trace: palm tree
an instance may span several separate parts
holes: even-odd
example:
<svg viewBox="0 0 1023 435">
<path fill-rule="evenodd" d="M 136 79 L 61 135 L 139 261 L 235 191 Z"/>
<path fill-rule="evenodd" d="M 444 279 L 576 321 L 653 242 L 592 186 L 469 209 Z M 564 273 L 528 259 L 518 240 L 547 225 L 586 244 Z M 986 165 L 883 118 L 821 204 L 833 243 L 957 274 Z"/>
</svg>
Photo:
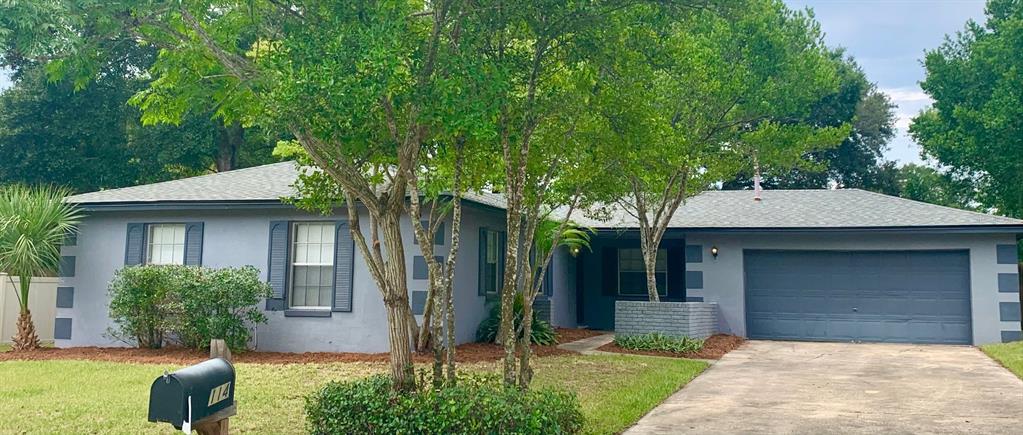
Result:
<svg viewBox="0 0 1023 435">
<path fill-rule="evenodd" d="M 75 231 L 81 216 L 77 208 L 63 201 L 69 192 L 65 189 L 49 187 L 32 188 L 16 185 L 0 187 L 0 272 L 8 273 L 9 277 L 17 276 L 20 281 L 17 293 L 20 309 L 13 349 L 17 351 L 35 349 L 40 346 L 29 308 L 29 290 L 33 276 L 55 276 L 61 262 L 60 247 L 64 238 Z"/>
</svg>

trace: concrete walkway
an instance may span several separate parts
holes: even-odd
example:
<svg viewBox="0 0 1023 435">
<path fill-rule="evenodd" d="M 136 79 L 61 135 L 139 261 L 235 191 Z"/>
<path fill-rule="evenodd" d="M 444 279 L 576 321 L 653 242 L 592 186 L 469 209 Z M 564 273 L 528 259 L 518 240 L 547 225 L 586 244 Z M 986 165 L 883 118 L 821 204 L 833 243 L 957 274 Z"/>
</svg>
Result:
<svg viewBox="0 0 1023 435">
<path fill-rule="evenodd" d="M 608 352 L 597 351 L 597 349 L 602 346 L 612 342 L 614 339 L 614 333 L 609 333 L 558 345 L 558 348 L 575 352 L 586 355 L 593 354 L 603 354 Z"/>
<path fill-rule="evenodd" d="M 703 374 L 640 420 L 627 434 L 661 434 L 686 432 L 704 434 L 761 433 L 810 434 L 833 433 L 891 434 L 942 433 L 1023 433 L 1023 382 L 974 347 L 961 346 L 776 342 L 753 341 L 727 355 Z"/>
</svg>

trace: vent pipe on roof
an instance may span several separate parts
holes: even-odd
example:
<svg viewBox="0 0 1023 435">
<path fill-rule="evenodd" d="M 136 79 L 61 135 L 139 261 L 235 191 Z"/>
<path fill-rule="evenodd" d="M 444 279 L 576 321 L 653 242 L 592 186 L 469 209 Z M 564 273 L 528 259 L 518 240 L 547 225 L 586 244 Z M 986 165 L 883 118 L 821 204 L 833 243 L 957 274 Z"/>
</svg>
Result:
<svg viewBox="0 0 1023 435">
<path fill-rule="evenodd" d="M 761 174 L 759 165 L 758 160 L 755 153 L 753 157 L 754 165 L 754 201 L 761 201 L 762 199 L 761 195 L 762 191 L 761 182 Z"/>
</svg>

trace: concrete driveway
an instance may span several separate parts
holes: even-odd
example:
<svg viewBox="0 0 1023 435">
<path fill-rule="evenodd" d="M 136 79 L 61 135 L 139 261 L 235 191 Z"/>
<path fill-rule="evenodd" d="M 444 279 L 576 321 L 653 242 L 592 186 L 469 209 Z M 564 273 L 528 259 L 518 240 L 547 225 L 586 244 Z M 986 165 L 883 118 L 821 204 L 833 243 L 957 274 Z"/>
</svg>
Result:
<svg viewBox="0 0 1023 435">
<path fill-rule="evenodd" d="M 824 343 L 753 341 L 727 355 L 703 374 L 640 420 L 627 434 L 694 433 L 784 433 L 807 434 L 834 433 L 1015 433 L 1023 433 L 1023 382 L 975 348 L 962 346 Z"/>
</svg>

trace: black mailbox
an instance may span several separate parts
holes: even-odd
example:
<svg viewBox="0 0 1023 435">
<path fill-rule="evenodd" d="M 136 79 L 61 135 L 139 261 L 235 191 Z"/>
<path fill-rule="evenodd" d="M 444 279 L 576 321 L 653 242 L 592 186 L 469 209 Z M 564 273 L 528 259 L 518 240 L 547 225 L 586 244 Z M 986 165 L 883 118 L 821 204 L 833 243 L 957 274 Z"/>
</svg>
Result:
<svg viewBox="0 0 1023 435">
<path fill-rule="evenodd" d="M 178 429 L 190 429 L 194 425 L 201 422 L 218 413 L 225 417 L 232 413 L 234 404 L 235 372 L 233 366 L 224 359 L 216 358 L 161 376 L 154 381 L 151 387 L 148 420 L 152 422 L 168 422 Z"/>
</svg>

